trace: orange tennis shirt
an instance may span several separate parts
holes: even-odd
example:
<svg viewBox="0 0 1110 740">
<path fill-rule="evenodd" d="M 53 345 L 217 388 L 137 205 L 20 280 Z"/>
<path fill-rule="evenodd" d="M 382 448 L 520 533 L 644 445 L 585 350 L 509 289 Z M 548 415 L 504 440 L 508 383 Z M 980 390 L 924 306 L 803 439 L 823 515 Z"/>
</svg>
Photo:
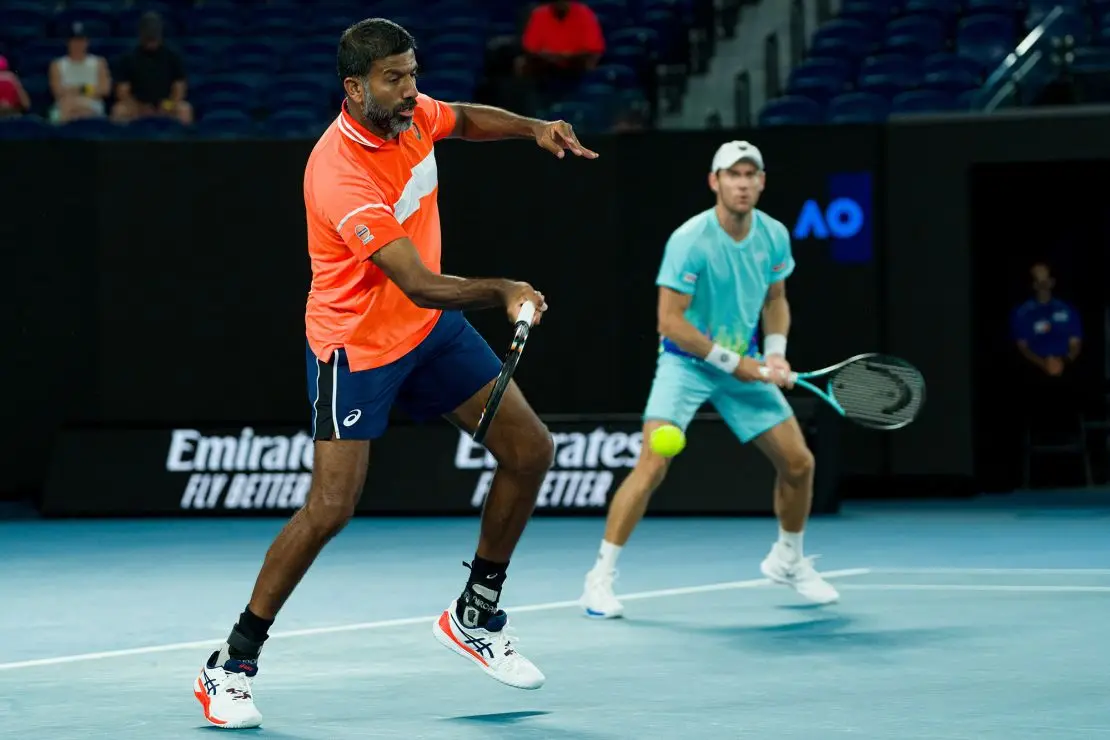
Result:
<svg viewBox="0 0 1110 740">
<path fill-rule="evenodd" d="M 369 258 L 375 251 L 400 237 L 410 238 L 427 268 L 437 273 L 441 270 L 441 241 L 437 171 L 433 143 L 451 133 L 457 121 L 453 110 L 446 104 L 420 94 L 410 129 L 387 141 L 365 129 L 348 113 L 346 105 L 316 144 L 305 167 L 304 190 L 312 280 L 306 308 L 306 334 L 310 348 L 319 359 L 327 362 L 340 347 L 345 350 L 352 372 L 387 365 L 408 353 L 430 334 L 441 311 L 417 307 Z"/>
</svg>

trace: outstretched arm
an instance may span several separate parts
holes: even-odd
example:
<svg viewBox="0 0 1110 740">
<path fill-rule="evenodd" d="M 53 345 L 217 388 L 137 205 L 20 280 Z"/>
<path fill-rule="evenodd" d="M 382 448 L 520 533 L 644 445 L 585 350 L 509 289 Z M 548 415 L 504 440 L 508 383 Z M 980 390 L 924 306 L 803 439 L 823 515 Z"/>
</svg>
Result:
<svg viewBox="0 0 1110 740">
<path fill-rule="evenodd" d="M 519 138 L 532 138 L 543 148 L 562 158 L 566 149 L 577 155 L 592 159 L 597 158 L 597 154 L 583 147 L 578 140 L 571 125 L 562 121 L 548 122 L 519 115 L 497 107 L 471 103 L 452 103 L 451 107 L 456 117 L 456 125 L 449 137 L 473 141 L 488 141 Z"/>
</svg>

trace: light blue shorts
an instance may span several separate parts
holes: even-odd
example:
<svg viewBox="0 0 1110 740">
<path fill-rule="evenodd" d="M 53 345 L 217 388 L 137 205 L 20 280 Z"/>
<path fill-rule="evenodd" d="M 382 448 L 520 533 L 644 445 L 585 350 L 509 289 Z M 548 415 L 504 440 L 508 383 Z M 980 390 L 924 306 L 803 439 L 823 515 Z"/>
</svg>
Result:
<svg viewBox="0 0 1110 740">
<path fill-rule="evenodd" d="M 692 418 L 706 401 L 710 402 L 740 441 L 746 443 L 793 416 L 793 410 L 780 389 L 772 384 L 757 382 L 742 382 L 701 361 L 663 352 L 659 355 L 655 376 L 644 414 L 644 420 L 658 420 L 672 423 L 685 431 Z"/>
</svg>

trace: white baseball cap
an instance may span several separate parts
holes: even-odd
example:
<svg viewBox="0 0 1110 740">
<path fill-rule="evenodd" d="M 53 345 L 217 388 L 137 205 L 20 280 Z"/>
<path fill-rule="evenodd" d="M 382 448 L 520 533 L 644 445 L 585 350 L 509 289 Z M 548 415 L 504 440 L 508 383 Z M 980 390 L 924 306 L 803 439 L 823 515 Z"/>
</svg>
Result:
<svg viewBox="0 0 1110 740">
<path fill-rule="evenodd" d="M 729 168 L 743 160 L 751 161 L 760 171 L 764 170 L 764 162 L 763 157 L 759 149 L 747 141 L 730 141 L 721 145 L 713 158 L 711 172 L 716 172 L 720 170 Z"/>
</svg>

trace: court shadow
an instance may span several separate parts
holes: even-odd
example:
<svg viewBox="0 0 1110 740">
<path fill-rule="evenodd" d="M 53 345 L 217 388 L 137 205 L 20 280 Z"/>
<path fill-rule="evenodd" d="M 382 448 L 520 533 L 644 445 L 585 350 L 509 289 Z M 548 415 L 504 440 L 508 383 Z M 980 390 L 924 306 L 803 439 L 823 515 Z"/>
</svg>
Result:
<svg viewBox="0 0 1110 740">
<path fill-rule="evenodd" d="M 205 725 L 196 727 L 198 732 L 206 733 L 210 732 L 217 736 L 226 736 L 230 731 L 236 736 L 265 738 L 267 740 L 315 740 L 316 736 L 305 736 L 272 730 L 268 730 L 264 727 L 245 729 L 229 730 L 211 725 Z"/>
<path fill-rule="evenodd" d="M 549 715 L 551 711 L 515 711 L 513 712 L 507 712 L 449 717 L 444 719 L 450 721 L 454 721 L 485 724 L 509 724 L 519 722 L 523 720 L 535 717 Z"/>
<path fill-rule="evenodd" d="M 666 620 L 637 619 L 627 621 L 628 625 L 649 629 L 658 629 L 712 639 L 743 650 L 770 654 L 808 652 L 882 652 L 945 643 L 968 635 L 969 630 L 961 627 L 900 628 L 865 629 L 860 627 L 853 616 L 823 612 L 821 617 L 782 624 L 766 625 L 702 625 Z"/>
</svg>

